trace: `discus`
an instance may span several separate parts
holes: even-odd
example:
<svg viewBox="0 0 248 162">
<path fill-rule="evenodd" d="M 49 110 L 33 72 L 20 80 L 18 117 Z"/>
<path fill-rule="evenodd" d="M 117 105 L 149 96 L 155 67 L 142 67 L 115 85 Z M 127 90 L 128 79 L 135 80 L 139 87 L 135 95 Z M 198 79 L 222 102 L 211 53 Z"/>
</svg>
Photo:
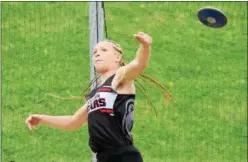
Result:
<svg viewBox="0 0 248 162">
<path fill-rule="evenodd" d="M 206 7 L 202 8 L 198 10 L 198 15 L 197 13 L 198 18 L 201 22 L 202 23 L 207 26 L 214 28 L 220 28 L 224 27 L 227 23 L 227 18 L 225 14 L 220 10 L 216 8 L 209 7 Z"/>
</svg>

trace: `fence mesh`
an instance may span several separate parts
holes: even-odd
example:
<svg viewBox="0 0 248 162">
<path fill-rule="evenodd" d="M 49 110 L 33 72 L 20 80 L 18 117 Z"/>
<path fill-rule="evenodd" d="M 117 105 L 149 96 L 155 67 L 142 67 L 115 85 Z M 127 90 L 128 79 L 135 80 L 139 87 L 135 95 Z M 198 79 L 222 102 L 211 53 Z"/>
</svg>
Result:
<svg viewBox="0 0 248 162">
<path fill-rule="evenodd" d="M 166 86 L 172 94 L 173 98 L 166 109 L 161 104 L 163 100 L 158 90 L 148 83 L 142 82 L 151 101 L 155 106 L 158 112 L 158 118 L 155 117 L 153 111 L 146 107 L 144 97 L 138 93 L 136 104 L 135 124 L 133 132 L 135 144 L 141 151 L 145 161 L 161 162 L 165 161 L 206 161 L 235 162 L 246 161 L 247 157 L 247 108 L 247 85 L 247 2 L 104 2 L 107 37 L 116 41 L 121 44 L 124 50 L 124 58 L 128 61 L 134 58 L 138 46 L 131 36 L 138 31 L 144 31 L 153 36 L 152 54 L 148 69 L 144 72 Z M 52 161 L 57 162 L 78 161 L 90 161 L 92 157 L 88 144 L 87 126 L 72 132 L 59 131 L 48 127 L 42 126 L 33 132 L 28 131 L 24 121 L 29 114 L 71 115 L 85 102 L 81 100 L 62 100 L 49 96 L 53 94 L 66 97 L 75 95 L 79 97 L 87 86 L 90 77 L 89 48 L 89 23 L 88 2 L 2 2 L 2 21 L 1 25 L 2 37 L 2 155 L 2 161 L 6 162 L 13 161 L 19 162 L 24 161 Z M 198 9 L 207 6 L 216 7 L 226 13 L 229 22 L 223 29 L 213 29 L 205 26 L 198 21 L 196 16 Z"/>
</svg>

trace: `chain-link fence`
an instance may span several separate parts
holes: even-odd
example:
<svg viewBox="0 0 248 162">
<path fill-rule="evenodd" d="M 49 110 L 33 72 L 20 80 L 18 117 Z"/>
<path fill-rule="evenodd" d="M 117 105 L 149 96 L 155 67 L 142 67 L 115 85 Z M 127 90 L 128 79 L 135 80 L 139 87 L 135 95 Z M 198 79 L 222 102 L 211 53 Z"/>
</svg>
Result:
<svg viewBox="0 0 248 162">
<path fill-rule="evenodd" d="M 133 132 L 135 143 L 141 151 L 145 161 L 161 162 L 168 161 L 235 161 L 239 162 L 247 160 L 247 136 L 246 132 L 247 120 L 247 91 L 247 2 L 104 2 L 107 37 L 114 40 L 121 44 L 124 50 L 124 58 L 128 61 L 134 58 L 138 46 L 132 38 L 133 34 L 140 31 L 146 32 L 153 36 L 152 54 L 149 66 L 145 73 L 151 76 L 169 89 L 173 97 L 166 110 L 161 104 L 162 98 L 159 90 L 148 83 L 142 82 L 151 101 L 158 111 L 157 119 L 153 112 L 146 110 L 145 98 L 137 92 L 135 123 Z M 88 84 L 90 78 L 89 37 L 89 2 L 2 2 L 2 21 L 1 25 L 2 37 L 2 148 L 2 162 L 14 161 L 19 162 L 45 161 L 64 162 L 73 161 L 77 162 L 82 161 L 89 162 L 92 158 L 88 143 L 88 137 L 87 126 L 83 126 L 79 131 L 65 132 L 42 126 L 33 132 L 28 131 L 24 121 L 30 113 L 38 113 L 56 115 L 71 115 L 85 102 L 81 100 L 62 100 L 49 96 L 52 94 L 65 97 L 74 95 L 80 96 Z M 218 29 L 209 28 L 200 23 L 197 17 L 197 10 L 206 6 L 216 7 L 227 14 L 228 22 L 224 28 Z"/>
</svg>

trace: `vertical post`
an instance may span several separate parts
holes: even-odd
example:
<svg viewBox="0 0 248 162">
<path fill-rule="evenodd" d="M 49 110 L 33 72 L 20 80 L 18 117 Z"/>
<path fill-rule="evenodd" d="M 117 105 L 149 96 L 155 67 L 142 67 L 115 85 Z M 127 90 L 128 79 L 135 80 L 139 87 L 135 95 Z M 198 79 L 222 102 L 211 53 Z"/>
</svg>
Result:
<svg viewBox="0 0 248 162">
<path fill-rule="evenodd" d="M 1 96 L 0 103 L 0 119 L 1 117 L 0 122 L 0 148 L 2 148 L 2 117 L 1 119 L 2 115 L 1 113 L 2 111 L 2 105 L 1 100 L 2 102 L 2 98 Z M 2 52 L 1 54 L 2 49 L 0 52 L 0 70 L 2 73 Z M 2 4 L 0 1 L 0 16 L 2 19 L 2 14 L 1 16 L 2 10 Z M 2 34 L 0 30 L 0 43 L 2 46 L 1 42 L 2 44 L 1 39 L 2 41 Z M 0 94 L 2 94 L 2 84 L 0 84 Z M 0 75 L 0 83 L 2 83 L 2 75 Z M 2 151 L 0 151 L 0 157 L 2 157 Z M 0 21 L 0 26 L 2 25 L 1 22 L 3 21 Z M 0 158 L 0 161 L 2 161 L 1 159 L 3 158 Z"/>
<path fill-rule="evenodd" d="M 103 2 L 97 2 L 97 12 L 98 16 L 97 14 L 98 21 L 97 25 L 98 29 L 98 42 L 103 40 L 104 38 L 104 15 Z"/>
<path fill-rule="evenodd" d="M 104 39 L 104 15 L 103 2 L 89 2 L 89 18 L 90 36 L 90 80 L 92 81 L 97 74 L 94 67 L 92 57 L 93 53 L 93 49 L 96 44 L 100 41 Z M 92 89 L 96 88 L 100 82 L 100 80 L 97 80 L 92 84 L 91 89 Z"/>
<path fill-rule="evenodd" d="M 104 39 L 104 15 L 103 2 L 89 2 L 89 19 L 90 37 L 90 81 L 92 81 L 95 77 L 97 74 L 94 67 L 92 58 L 94 46 L 100 41 Z M 95 88 L 99 85 L 100 81 L 98 78 L 91 86 L 91 90 Z M 96 155 L 95 153 L 92 153 L 92 162 L 97 162 Z"/>
<path fill-rule="evenodd" d="M 97 4 L 96 3 L 98 2 L 89 2 L 89 20 L 90 36 L 90 81 L 92 81 L 96 74 L 95 71 L 93 64 L 92 56 L 93 54 L 93 49 L 94 47 L 97 43 L 97 12 L 96 8 Z M 91 90 L 95 88 L 96 87 L 95 83 L 97 82 L 94 82 L 91 86 Z"/>
</svg>

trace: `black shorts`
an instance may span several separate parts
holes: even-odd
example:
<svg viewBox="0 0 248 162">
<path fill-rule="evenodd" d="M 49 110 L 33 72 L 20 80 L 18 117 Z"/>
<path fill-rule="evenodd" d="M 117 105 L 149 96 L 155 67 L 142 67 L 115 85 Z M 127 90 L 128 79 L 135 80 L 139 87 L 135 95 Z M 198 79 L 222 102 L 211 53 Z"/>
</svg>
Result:
<svg viewBox="0 0 248 162">
<path fill-rule="evenodd" d="M 112 150 L 111 150 L 104 152 L 97 153 L 97 162 L 143 162 L 142 156 L 141 155 L 139 151 L 133 146 L 126 146 L 128 147 L 123 147 L 118 149 Z"/>
</svg>

